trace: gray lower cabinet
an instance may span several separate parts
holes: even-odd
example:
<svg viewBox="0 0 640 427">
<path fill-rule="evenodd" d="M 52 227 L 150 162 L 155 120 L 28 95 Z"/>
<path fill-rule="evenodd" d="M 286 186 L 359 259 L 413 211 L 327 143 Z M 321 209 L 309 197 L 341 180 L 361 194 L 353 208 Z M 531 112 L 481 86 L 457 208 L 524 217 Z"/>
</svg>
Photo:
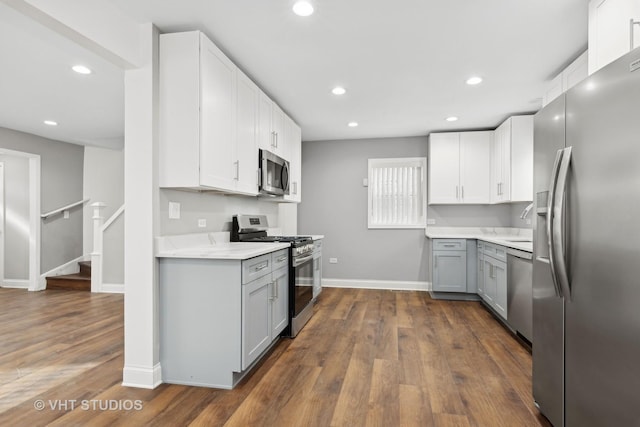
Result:
<svg viewBox="0 0 640 427">
<path fill-rule="evenodd" d="M 466 278 L 466 250 L 462 251 L 434 251 L 433 258 L 433 290 L 439 292 L 466 292 L 467 285 Z"/>
<path fill-rule="evenodd" d="M 272 275 L 272 293 L 270 297 L 271 313 L 271 336 L 272 340 L 278 337 L 281 332 L 288 326 L 288 302 L 289 280 L 289 274 L 288 267 L 285 267 L 273 272 Z"/>
<path fill-rule="evenodd" d="M 484 293 L 484 243 L 481 241 L 477 241 L 477 268 L 476 266 L 477 272 L 477 292 L 481 297 Z"/>
<path fill-rule="evenodd" d="M 476 258 L 476 240 L 458 239 L 432 239 L 432 297 L 459 299 L 477 299 Z"/>
<path fill-rule="evenodd" d="M 498 313 L 502 317 L 507 320 L 507 278 L 506 249 L 505 247 L 484 242 L 482 244 L 482 261 L 479 265 L 478 276 L 482 275 L 482 285 L 478 292 L 482 299 Z"/>
<path fill-rule="evenodd" d="M 256 361 L 275 341 L 288 323 L 288 249 L 245 260 L 159 258 L 160 292 L 159 297 L 160 357 L 163 382 L 230 389 L 238 383 Z"/>
</svg>

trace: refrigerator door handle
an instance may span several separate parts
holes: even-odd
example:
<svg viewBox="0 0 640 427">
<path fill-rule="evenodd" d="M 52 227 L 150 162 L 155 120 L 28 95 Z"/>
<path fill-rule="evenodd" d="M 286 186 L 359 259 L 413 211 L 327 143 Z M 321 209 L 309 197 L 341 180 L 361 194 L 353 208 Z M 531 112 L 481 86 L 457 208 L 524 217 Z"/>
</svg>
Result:
<svg viewBox="0 0 640 427">
<path fill-rule="evenodd" d="M 572 147 L 566 147 L 563 151 L 560 167 L 558 172 L 555 199 L 554 211 L 556 212 L 553 217 L 553 238 L 555 261 L 555 267 L 558 280 L 560 283 L 563 294 L 566 298 L 571 299 L 571 292 L 567 267 L 565 245 L 565 205 L 567 181 L 571 159 Z"/>
<path fill-rule="evenodd" d="M 556 259 L 554 239 L 554 206 L 556 195 L 556 190 L 559 170 L 563 154 L 563 148 L 557 151 L 552 171 L 550 188 L 548 193 L 547 208 L 547 234 L 549 254 L 549 262 L 551 270 L 551 275 L 557 297 L 563 296 L 557 276 L 556 267 Z"/>
</svg>

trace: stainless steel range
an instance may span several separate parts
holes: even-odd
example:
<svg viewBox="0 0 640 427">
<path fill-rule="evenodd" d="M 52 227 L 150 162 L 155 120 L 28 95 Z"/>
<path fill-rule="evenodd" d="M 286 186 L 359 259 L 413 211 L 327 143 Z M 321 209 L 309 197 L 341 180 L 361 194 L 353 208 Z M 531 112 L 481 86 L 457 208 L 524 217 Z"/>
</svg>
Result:
<svg viewBox="0 0 640 427">
<path fill-rule="evenodd" d="M 312 301 L 313 295 L 314 274 L 315 270 L 313 260 L 314 245 L 310 236 L 267 236 L 268 222 L 266 215 L 234 215 L 232 221 L 232 227 L 230 239 L 233 242 L 283 242 L 291 244 L 289 252 L 289 293 L 288 297 L 289 313 L 289 325 L 283 332 L 284 336 L 295 337 L 312 316 L 313 312 L 313 305 Z"/>
</svg>

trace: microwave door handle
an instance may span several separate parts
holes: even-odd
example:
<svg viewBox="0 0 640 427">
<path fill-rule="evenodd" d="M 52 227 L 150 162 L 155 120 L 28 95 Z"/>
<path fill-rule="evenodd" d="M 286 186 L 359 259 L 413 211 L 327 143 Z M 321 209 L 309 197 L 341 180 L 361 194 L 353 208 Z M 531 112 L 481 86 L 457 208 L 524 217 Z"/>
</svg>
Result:
<svg viewBox="0 0 640 427">
<path fill-rule="evenodd" d="M 281 181 L 283 184 L 283 189 L 285 194 L 289 194 L 289 164 L 285 162 L 282 169 L 281 176 Z"/>
</svg>

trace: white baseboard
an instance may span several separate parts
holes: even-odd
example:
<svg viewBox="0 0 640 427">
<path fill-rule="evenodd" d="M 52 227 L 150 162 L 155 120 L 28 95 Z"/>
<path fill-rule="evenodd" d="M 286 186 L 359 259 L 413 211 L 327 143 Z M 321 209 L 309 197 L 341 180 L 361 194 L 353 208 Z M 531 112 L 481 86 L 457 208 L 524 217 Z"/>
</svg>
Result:
<svg viewBox="0 0 640 427">
<path fill-rule="evenodd" d="M 123 386 L 148 389 L 154 389 L 162 383 L 161 365 L 159 363 L 151 368 L 136 366 L 125 366 L 123 369 Z"/>
<path fill-rule="evenodd" d="M 124 284 L 103 283 L 100 290 L 100 293 L 116 293 L 123 294 L 124 292 Z"/>
<path fill-rule="evenodd" d="M 29 280 L 25 279 L 26 280 L 16 279 L 4 279 L 1 283 L 0 287 L 9 288 L 11 288 L 28 289 L 30 284 Z"/>
<path fill-rule="evenodd" d="M 90 260 L 90 255 L 83 255 L 64 264 L 54 268 L 40 275 L 38 282 L 38 288 L 41 290 L 46 288 L 46 277 L 73 274 L 79 272 L 78 262 Z"/>
<path fill-rule="evenodd" d="M 322 278 L 322 287 L 348 288 L 369 289 L 401 290 L 431 291 L 431 282 L 413 281 L 394 281 L 372 280 L 340 279 L 336 279 Z"/>
</svg>

